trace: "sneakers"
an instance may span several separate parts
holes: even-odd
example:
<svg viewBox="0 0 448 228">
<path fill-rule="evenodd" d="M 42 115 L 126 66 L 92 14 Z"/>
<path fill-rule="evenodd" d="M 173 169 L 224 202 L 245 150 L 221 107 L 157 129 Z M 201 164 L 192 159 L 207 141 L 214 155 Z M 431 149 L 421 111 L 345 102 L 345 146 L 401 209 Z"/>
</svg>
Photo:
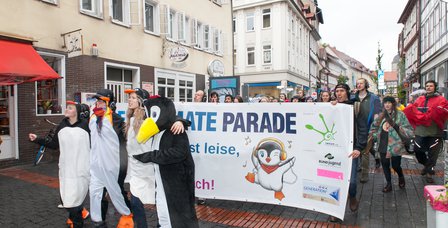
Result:
<svg viewBox="0 0 448 228">
<path fill-rule="evenodd" d="M 354 212 L 358 210 L 358 202 L 356 198 L 357 197 L 350 197 L 349 200 L 349 206 L 351 211 Z"/>
<path fill-rule="evenodd" d="M 198 205 L 205 205 L 205 199 L 198 199 L 197 202 Z"/>
<path fill-rule="evenodd" d="M 88 210 L 85 208 L 83 208 L 82 213 L 82 217 L 84 220 L 88 218 L 90 214 Z"/>
<path fill-rule="evenodd" d="M 58 207 L 59 209 L 63 209 L 66 208 L 62 205 L 64 204 L 58 204 L 57 208 Z"/>
</svg>

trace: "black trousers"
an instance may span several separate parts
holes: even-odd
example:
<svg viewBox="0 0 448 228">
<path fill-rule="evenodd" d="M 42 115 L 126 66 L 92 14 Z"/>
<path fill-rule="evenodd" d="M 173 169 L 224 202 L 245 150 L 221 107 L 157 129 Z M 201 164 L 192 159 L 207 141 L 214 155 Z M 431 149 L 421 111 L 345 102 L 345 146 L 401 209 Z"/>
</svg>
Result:
<svg viewBox="0 0 448 228">
<path fill-rule="evenodd" d="M 424 165 L 427 173 L 433 175 L 435 174 L 434 170 L 439 154 L 443 147 L 443 138 L 441 137 L 426 137 L 416 136 L 414 140 L 414 148 L 415 154 L 417 159 L 420 164 Z"/>
<path fill-rule="evenodd" d="M 392 160 L 392 167 L 399 177 L 403 177 L 403 172 L 401 166 L 401 156 L 393 156 L 390 158 L 386 158 L 386 153 L 381 153 L 380 155 L 381 157 L 381 161 L 385 178 L 388 184 L 392 183 L 391 182 L 391 175 L 390 164 Z"/>
<path fill-rule="evenodd" d="M 74 228 L 79 228 L 83 227 L 83 220 L 82 213 L 83 207 L 81 204 L 80 206 L 71 208 L 66 208 L 66 209 L 69 213 L 69 218 L 73 223 Z"/>
</svg>

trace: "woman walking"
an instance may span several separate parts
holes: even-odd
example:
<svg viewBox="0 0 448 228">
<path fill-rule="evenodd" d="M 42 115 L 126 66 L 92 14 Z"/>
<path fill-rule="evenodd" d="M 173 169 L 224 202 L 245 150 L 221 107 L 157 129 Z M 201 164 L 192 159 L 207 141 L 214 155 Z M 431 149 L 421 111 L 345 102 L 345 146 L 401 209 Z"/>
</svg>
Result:
<svg viewBox="0 0 448 228">
<path fill-rule="evenodd" d="M 83 208 L 82 204 L 87 194 L 89 188 L 90 174 L 90 142 L 89 129 L 86 118 L 81 118 L 82 111 L 80 105 L 72 101 L 67 101 L 67 107 L 65 113 L 65 117 L 58 126 L 54 136 L 49 140 L 39 137 L 31 132 L 28 139 L 41 145 L 45 145 L 50 148 L 56 149 L 60 148 L 59 167 L 59 172 L 60 194 L 63 205 L 69 213 L 69 218 L 66 224 L 73 228 L 83 227 Z"/>
<path fill-rule="evenodd" d="M 392 191 L 390 163 L 392 163 L 392 167 L 399 176 L 399 188 L 405 188 L 405 181 L 401 165 L 401 155 L 406 152 L 404 145 L 399 134 L 406 137 L 413 137 L 413 129 L 406 117 L 401 111 L 397 111 L 396 106 L 396 102 L 394 98 L 390 96 L 383 97 L 383 112 L 376 118 L 372 124 L 369 134 L 372 134 L 373 140 L 377 141 L 378 148 L 377 150 L 380 154 L 381 161 L 386 181 L 386 186 L 381 190 L 385 193 Z"/>
</svg>

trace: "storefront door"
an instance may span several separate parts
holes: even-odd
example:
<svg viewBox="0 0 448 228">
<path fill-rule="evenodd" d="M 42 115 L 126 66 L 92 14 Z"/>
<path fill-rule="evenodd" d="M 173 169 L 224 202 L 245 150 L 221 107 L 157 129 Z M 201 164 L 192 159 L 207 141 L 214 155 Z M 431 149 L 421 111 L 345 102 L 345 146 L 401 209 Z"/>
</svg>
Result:
<svg viewBox="0 0 448 228">
<path fill-rule="evenodd" d="M 17 154 L 16 151 L 16 135 L 15 131 L 16 127 L 15 122 L 15 117 L 16 113 L 15 109 L 16 100 L 15 102 L 14 90 L 16 86 L 0 86 L 0 135 L 2 142 L 0 146 L 0 160 L 4 159 L 15 158 Z"/>
</svg>

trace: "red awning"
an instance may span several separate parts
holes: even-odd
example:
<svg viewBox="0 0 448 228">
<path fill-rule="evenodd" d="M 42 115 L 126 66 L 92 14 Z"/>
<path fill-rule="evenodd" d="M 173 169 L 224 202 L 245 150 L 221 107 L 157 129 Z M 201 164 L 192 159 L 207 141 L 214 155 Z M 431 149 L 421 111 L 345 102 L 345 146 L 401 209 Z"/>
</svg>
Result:
<svg viewBox="0 0 448 228">
<path fill-rule="evenodd" d="M 34 49 L 31 44 L 28 44 L 4 40 L 0 40 L 0 85 L 10 85 L 19 84 L 25 82 L 31 82 L 40 80 L 57 79 L 61 78 L 42 58 Z"/>
</svg>

